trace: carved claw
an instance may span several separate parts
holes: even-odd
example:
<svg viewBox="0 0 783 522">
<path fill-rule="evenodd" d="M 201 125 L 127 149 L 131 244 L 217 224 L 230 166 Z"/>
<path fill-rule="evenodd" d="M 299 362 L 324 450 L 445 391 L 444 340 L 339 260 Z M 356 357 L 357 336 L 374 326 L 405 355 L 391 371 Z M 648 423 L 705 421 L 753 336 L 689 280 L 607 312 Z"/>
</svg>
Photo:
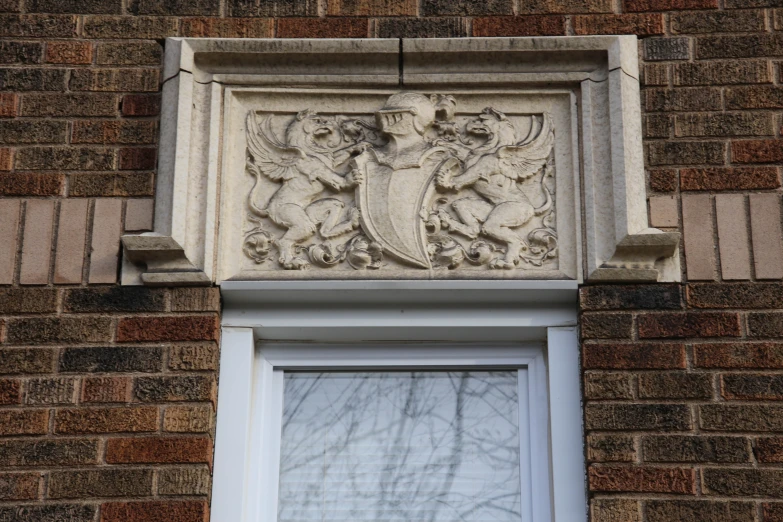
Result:
<svg viewBox="0 0 783 522">
<path fill-rule="evenodd" d="M 356 186 L 364 183 L 365 178 L 364 174 L 361 170 L 357 169 L 353 169 L 345 178 L 348 185 L 352 186 Z"/>
</svg>

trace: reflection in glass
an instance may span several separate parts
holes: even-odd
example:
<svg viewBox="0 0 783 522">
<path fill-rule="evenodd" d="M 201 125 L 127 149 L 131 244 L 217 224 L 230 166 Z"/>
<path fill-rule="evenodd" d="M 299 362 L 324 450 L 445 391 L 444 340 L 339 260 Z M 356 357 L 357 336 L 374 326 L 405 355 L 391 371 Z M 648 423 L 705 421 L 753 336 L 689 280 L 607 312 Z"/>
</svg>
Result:
<svg viewBox="0 0 783 522">
<path fill-rule="evenodd" d="M 338 521 L 520 522 L 520 498 L 517 371 L 472 371 L 468 372 L 411 372 L 285 373 L 284 404 L 279 492 L 279 522 Z"/>
</svg>

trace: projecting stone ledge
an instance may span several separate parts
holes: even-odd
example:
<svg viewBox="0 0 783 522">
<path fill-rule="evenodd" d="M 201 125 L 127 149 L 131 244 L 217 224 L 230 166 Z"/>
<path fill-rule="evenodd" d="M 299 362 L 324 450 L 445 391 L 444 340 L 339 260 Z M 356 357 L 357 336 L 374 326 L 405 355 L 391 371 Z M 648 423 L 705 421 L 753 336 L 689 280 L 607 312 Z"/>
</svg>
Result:
<svg viewBox="0 0 783 522">
<path fill-rule="evenodd" d="M 188 260 L 182 247 L 171 237 L 152 234 L 150 235 L 127 235 L 122 237 L 122 241 L 126 258 L 134 264 L 146 266 L 146 270 L 140 274 L 140 279 L 145 286 L 202 286 L 211 284 L 210 280 L 205 273 Z"/>
<path fill-rule="evenodd" d="M 597 269 L 589 274 L 589 281 L 613 282 L 631 281 L 644 282 L 656 282 L 665 278 L 667 269 L 666 261 L 677 256 L 680 238 L 680 234 L 675 232 L 661 232 L 656 229 L 648 229 L 642 233 L 627 236 L 618 243 L 614 255 Z"/>
</svg>

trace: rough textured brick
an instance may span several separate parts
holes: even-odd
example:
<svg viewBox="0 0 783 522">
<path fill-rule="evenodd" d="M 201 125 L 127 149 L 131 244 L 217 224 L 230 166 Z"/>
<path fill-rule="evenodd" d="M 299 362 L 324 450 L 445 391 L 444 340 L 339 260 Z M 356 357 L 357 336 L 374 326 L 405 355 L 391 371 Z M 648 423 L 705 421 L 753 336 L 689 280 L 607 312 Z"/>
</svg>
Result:
<svg viewBox="0 0 783 522">
<path fill-rule="evenodd" d="M 624 0 L 624 6 L 626 11 L 633 12 L 662 11 L 681 10 L 718 9 L 718 0 Z"/>
<path fill-rule="evenodd" d="M 153 471 L 149 470 L 104 469 L 100 470 L 59 471 L 51 473 L 48 486 L 48 494 L 50 498 L 75 498 L 141 496 L 150 495 L 152 491 Z"/>
<path fill-rule="evenodd" d="M 689 306 L 695 308 L 783 308 L 783 283 L 741 283 L 727 284 L 688 284 L 686 293 Z"/>
<path fill-rule="evenodd" d="M 416 1 L 411 0 L 327 0 L 327 14 L 331 16 L 416 16 L 418 10 Z"/>
<path fill-rule="evenodd" d="M 783 55 L 783 34 L 748 34 L 733 36 L 707 36 L 698 38 L 696 42 L 696 55 L 698 59 L 727 58 L 770 57 Z"/>
<path fill-rule="evenodd" d="M 280 19 L 287 17 L 310 16 L 318 16 L 318 5 L 317 1 L 311 0 L 266 0 L 259 2 L 252 0 L 227 0 L 227 8 L 228 16 L 237 17 L 277 17 Z"/>
<path fill-rule="evenodd" d="M 687 312 L 683 313 L 665 313 L 642 315 L 637 319 L 640 338 L 671 338 L 694 337 L 738 337 L 740 332 L 739 316 L 735 313 L 721 312 L 723 313 L 714 312 L 696 313 Z"/>
<path fill-rule="evenodd" d="M 783 375 L 767 374 L 744 374 L 724 374 L 721 378 L 721 386 L 722 396 L 726 399 L 763 400 L 783 400 Z"/>
<path fill-rule="evenodd" d="M 0 473 L 0 500 L 35 500 L 38 496 L 39 482 L 41 477 L 39 473 Z"/>
<path fill-rule="evenodd" d="M 7 520 L 11 522 L 93 522 L 95 518 L 97 510 L 97 505 L 73 504 L 49 503 L 42 505 L 8 506 L 0 506 L 0 520 Z"/>
<path fill-rule="evenodd" d="M 171 347 L 169 358 L 169 368 L 173 370 L 197 371 L 212 370 L 217 369 L 218 357 L 218 350 L 216 344 L 205 344 L 201 345 L 175 345 Z"/>
<path fill-rule="evenodd" d="M 160 371 L 162 363 L 162 350 L 158 347 L 134 347 L 110 346 L 108 347 L 73 348 L 67 348 L 63 351 L 60 363 L 60 371 L 65 372 L 153 372 Z"/>
<path fill-rule="evenodd" d="M 47 43 L 45 57 L 45 61 L 48 63 L 78 65 L 91 64 L 93 59 L 93 48 L 92 43 L 83 41 L 56 41 Z"/>
<path fill-rule="evenodd" d="M 60 174 L 48 173 L 9 173 L 0 176 L 0 195 L 7 196 L 56 196 L 62 194 L 64 185 L 64 176 Z"/>
<path fill-rule="evenodd" d="M 79 13 L 102 14 L 119 14 L 122 9 L 122 5 L 121 0 L 26 0 L 25 6 L 28 12 L 54 13 Z"/>
<path fill-rule="evenodd" d="M 42 44 L 35 42 L 2 41 L 0 44 L 0 64 L 35 64 L 40 63 L 42 52 Z"/>
<path fill-rule="evenodd" d="M 692 88 L 688 89 L 645 89 L 642 94 L 645 110 L 649 112 L 667 112 L 720 110 L 722 106 L 720 90 L 715 88 Z"/>
<path fill-rule="evenodd" d="M 680 188 L 685 191 L 720 190 L 739 190 L 772 189 L 780 187 L 780 180 L 776 167 L 742 167 L 736 168 L 680 169 Z"/>
<path fill-rule="evenodd" d="M 182 341 L 217 340 L 219 322 L 217 317 L 213 315 L 200 316 L 154 317 L 131 317 L 119 319 L 117 340 L 121 342 L 160 341 Z"/>
<path fill-rule="evenodd" d="M 77 121 L 73 123 L 72 138 L 72 143 L 109 144 L 145 144 L 154 143 L 157 138 L 157 127 L 156 122 L 148 121 Z"/>
<path fill-rule="evenodd" d="M 745 87 L 737 87 L 726 89 L 726 109 L 730 110 L 735 109 L 756 109 L 783 108 L 783 88 L 775 86 L 749 86 Z"/>
<path fill-rule="evenodd" d="M 591 435 L 587 437 L 587 455 L 588 461 L 599 462 L 631 462 L 635 460 L 636 455 L 633 437 L 622 435 Z"/>
<path fill-rule="evenodd" d="M 116 96 L 108 94 L 25 94 L 22 98 L 20 116 L 47 117 L 79 117 L 116 116 L 118 107 L 118 101 Z"/>
<path fill-rule="evenodd" d="M 731 147 L 731 157 L 733 162 L 740 163 L 777 163 L 783 161 L 783 144 L 780 140 L 772 139 L 766 140 L 749 140 L 732 142 Z"/>
<path fill-rule="evenodd" d="M 0 15 L 0 37 L 25 37 L 29 38 L 42 37 L 72 37 L 76 35 L 77 21 L 79 17 L 71 15 Z"/>
<path fill-rule="evenodd" d="M 85 36 L 98 39 L 110 39 L 114 38 L 125 39 L 159 39 L 177 35 L 179 19 L 166 17 L 128 16 L 89 16 L 85 18 L 83 31 Z"/>
<path fill-rule="evenodd" d="M 154 116 L 159 114 L 161 98 L 159 94 L 131 94 L 123 96 L 121 104 L 123 116 Z"/>
<path fill-rule="evenodd" d="M 702 164 L 720 164 L 724 163 L 725 151 L 725 145 L 720 142 L 676 142 L 669 141 L 650 143 L 647 147 L 647 160 L 650 165 L 679 165 Z"/>
<path fill-rule="evenodd" d="M 613 9 L 611 0 L 527 0 L 520 4 L 518 8 L 520 13 L 527 14 L 545 14 L 549 13 L 564 14 L 587 13 L 611 13 Z"/>
<path fill-rule="evenodd" d="M 13 150 L 9 148 L 0 148 L 0 171 L 4 171 L 3 172 L 12 170 L 13 162 Z"/>
<path fill-rule="evenodd" d="M 759 463 L 778 463 L 783 462 L 783 438 L 779 437 L 767 437 L 763 438 L 760 438 L 755 441 L 754 453 Z"/>
<path fill-rule="evenodd" d="M 460 18 L 429 18 L 425 19 L 407 18 L 389 18 L 377 20 L 377 30 L 379 38 L 409 38 L 436 37 L 440 38 L 461 37 L 468 36 L 468 29 L 466 21 Z"/>
<path fill-rule="evenodd" d="M 663 16 L 658 14 L 618 14 L 614 15 L 577 15 L 572 18 L 575 35 L 606 34 L 635 34 L 641 36 L 663 34 Z"/>
<path fill-rule="evenodd" d="M 689 407 L 685 405 L 663 404 L 605 404 L 587 403 L 585 407 L 585 427 L 589 430 L 618 430 L 625 431 L 640 430 L 677 431 L 687 430 L 691 428 L 691 415 Z"/>
<path fill-rule="evenodd" d="M 0 68 L 0 90 L 17 91 L 64 91 L 65 81 L 65 70 L 61 69 L 6 68 Z"/>
<path fill-rule="evenodd" d="M 645 38 L 643 42 L 644 59 L 648 61 L 686 60 L 690 58 L 690 41 L 686 38 Z"/>
<path fill-rule="evenodd" d="M 0 313 L 6 314 L 25 313 L 36 313 L 55 312 L 57 308 L 57 294 L 55 289 L 51 288 L 0 288 Z"/>
<path fill-rule="evenodd" d="M 12 118 L 17 116 L 18 100 L 18 96 L 13 93 L 0 93 L 0 118 Z"/>
<path fill-rule="evenodd" d="M 54 350 L 47 348 L 28 348 L 12 349 L 3 347 L 0 351 L 0 374 L 32 374 L 49 373 L 54 370 Z"/>
<path fill-rule="evenodd" d="M 212 37 L 235 38 L 267 38 L 272 37 L 274 30 L 274 24 L 272 19 L 251 19 L 253 18 L 242 19 L 197 18 L 190 18 L 182 20 L 182 35 L 189 37 Z"/>
<path fill-rule="evenodd" d="M 675 137 L 701 137 L 757 136 L 774 135 L 774 126 L 770 113 L 721 113 L 717 114 L 702 114 L 675 116 Z"/>
<path fill-rule="evenodd" d="M 366 38 L 368 34 L 368 20 L 363 18 L 340 18 L 336 19 L 314 18 L 285 18 L 277 21 L 276 37 L 281 38 Z"/>
<path fill-rule="evenodd" d="M 678 176 L 676 170 L 668 169 L 662 169 L 658 170 L 649 170 L 649 182 L 651 190 L 657 192 L 673 192 L 676 190 L 678 183 Z"/>
<path fill-rule="evenodd" d="M 632 333 L 633 323 L 633 318 L 631 314 L 625 313 L 590 313 L 581 315 L 581 334 L 584 339 L 607 338 L 630 338 Z"/>
<path fill-rule="evenodd" d="M 669 115 L 661 114 L 651 114 L 643 116 L 643 127 L 644 137 L 649 138 L 666 138 L 670 137 L 670 133 L 672 126 L 672 119 Z"/>
<path fill-rule="evenodd" d="M 645 436 L 642 440 L 642 452 L 644 461 L 652 462 L 744 463 L 750 461 L 749 442 L 745 437 L 708 436 L 673 436 Z"/>
<path fill-rule="evenodd" d="M 161 63 L 162 59 L 162 48 L 160 44 L 156 42 L 148 41 L 150 42 L 130 42 L 116 43 L 110 42 L 97 44 L 96 63 L 103 65 L 128 65 L 132 66 L 147 65 L 157 65 Z"/>
<path fill-rule="evenodd" d="M 72 466 L 90 464 L 96 464 L 98 460 L 98 440 L 75 439 L 59 440 L 35 440 L 27 439 L 23 440 L 0 441 L 0 465 L 18 467 L 57 466 Z"/>
<path fill-rule="evenodd" d="M 68 343 L 103 342 L 111 340 L 111 320 L 107 317 L 50 317 L 46 318 L 21 318 L 9 320 L 7 325 L 6 342 L 19 344 L 24 343 Z"/>
<path fill-rule="evenodd" d="M 741 405 L 712 404 L 699 406 L 700 425 L 702 429 L 713 431 L 750 432 L 777 432 L 783 430 L 783 406 L 773 405 L 751 405 L 745 404 Z"/>
<path fill-rule="evenodd" d="M 662 285 L 617 285 L 585 286 L 579 289 L 580 306 L 581 310 L 610 310 L 645 309 L 649 310 L 672 309 L 681 309 L 679 285 Z"/>
<path fill-rule="evenodd" d="M 211 477 L 208 468 L 204 467 L 202 468 L 172 468 L 159 470 L 158 477 L 157 491 L 158 495 L 169 495 L 173 496 L 188 495 L 208 495 L 211 485 Z"/>
<path fill-rule="evenodd" d="M 63 298 L 63 308 L 64 312 L 85 313 L 130 312 L 152 312 L 165 310 L 165 290 L 141 287 L 126 287 L 117 286 L 113 287 L 67 289 L 64 293 Z"/>
<path fill-rule="evenodd" d="M 472 36 L 477 37 L 529 36 L 552 36 L 565 34 L 565 19 L 561 16 L 500 16 L 498 17 L 486 17 L 474 18 L 472 28 Z"/>
<path fill-rule="evenodd" d="M 422 0 L 421 4 L 422 16 L 464 16 L 487 15 L 510 15 L 514 13 L 514 5 L 512 0 L 488 0 L 481 2 L 477 2 L 474 0 Z"/>
<path fill-rule="evenodd" d="M 63 434 L 84 433 L 146 432 L 156 431 L 158 423 L 158 409 L 154 407 L 118 407 L 114 408 L 94 408 L 60 409 L 55 412 L 55 432 Z"/>
<path fill-rule="evenodd" d="M 750 496 L 783 497 L 783 471 L 779 470 L 706 468 L 702 472 L 703 482 L 705 489 L 705 493 L 726 496 Z"/>
<path fill-rule="evenodd" d="M 778 502 L 774 503 L 762 503 L 763 522 L 779 522 L 783 521 L 783 502 Z"/>
<path fill-rule="evenodd" d="M 30 170 L 111 170 L 114 165 L 114 151 L 107 149 L 102 149 L 79 147 L 50 148 L 46 147 L 30 147 L 19 150 L 16 157 L 16 168 Z"/>
<path fill-rule="evenodd" d="M 155 69 L 75 69 L 71 74 L 69 86 L 72 91 L 108 91 L 153 92 L 159 89 L 159 71 Z"/>
<path fill-rule="evenodd" d="M 669 522 L 673 521 L 684 522 L 712 522 L 716 521 L 727 522 L 755 522 L 755 505 L 751 502 L 736 502 L 693 500 L 668 500 L 653 500 L 644 502 L 644 510 L 647 522 Z"/>
<path fill-rule="evenodd" d="M 212 421 L 214 414 L 211 404 L 202 406 L 175 406 L 169 407 L 164 411 L 163 426 L 163 430 L 167 432 L 180 433 L 198 433 L 209 432 L 212 427 Z"/>
<path fill-rule="evenodd" d="M 128 4 L 128 9 L 131 14 L 136 15 L 188 16 L 212 16 L 220 14 L 219 4 L 209 0 L 130 0 Z"/>
<path fill-rule="evenodd" d="M 677 343 L 657 344 L 650 343 L 628 344 L 605 344 L 584 344 L 582 348 L 583 352 L 583 367 L 587 369 L 668 369 L 685 368 L 685 345 Z"/>
<path fill-rule="evenodd" d="M 755 313 L 749 313 L 747 317 L 747 322 L 748 334 L 753 337 L 783 337 L 783 312 L 772 312 L 766 313 L 759 312 Z"/>
<path fill-rule="evenodd" d="M 15 405 L 21 403 L 21 381 L 9 379 L 0 379 L 0 405 Z"/>
<path fill-rule="evenodd" d="M 67 122 L 39 120 L 6 120 L 0 122 L 0 144 L 38 144 L 42 143 L 65 144 L 67 135 Z"/>
<path fill-rule="evenodd" d="M 208 401 L 214 399 L 216 382 L 212 378 L 204 376 L 170 376 L 166 377 L 141 377 L 136 379 L 134 395 L 138 401 L 145 402 L 197 401 Z"/>
<path fill-rule="evenodd" d="M 641 520 L 639 501 L 628 499 L 592 498 L 590 502 L 590 517 L 591 522 L 640 522 Z"/>
<path fill-rule="evenodd" d="M 633 395 L 632 375 L 625 373 L 590 372 L 584 374 L 584 393 L 586 398 L 591 399 L 631 399 Z"/>
<path fill-rule="evenodd" d="M 152 148 L 125 148 L 120 150 L 119 165 L 119 170 L 145 170 L 154 169 L 156 165 L 157 154 L 157 150 Z"/>
<path fill-rule="evenodd" d="M 49 420 L 49 412 L 45 409 L 32 409 L 26 410 L 9 409 L 5 410 L 0 410 L 0 436 L 39 435 L 47 433 Z"/>
<path fill-rule="evenodd" d="M 26 385 L 25 403 L 29 405 L 43 405 L 72 404 L 74 401 L 75 379 L 71 378 L 41 378 L 29 380 Z"/>
<path fill-rule="evenodd" d="M 588 471 L 589 490 L 593 491 L 614 492 L 648 492 L 678 494 L 695 495 L 696 491 L 694 470 L 689 468 L 671 468 L 600 466 L 591 466 Z"/>
<path fill-rule="evenodd" d="M 98 174 L 80 173 L 69 176 L 69 196 L 91 197 L 110 196 L 153 196 L 153 174 L 148 172 L 140 172 L 138 173 L 104 173 Z"/>
<path fill-rule="evenodd" d="M 116 438 L 107 440 L 106 462 L 110 464 L 149 463 L 210 463 L 212 455 L 212 443 L 210 437 L 146 437 L 142 438 Z"/>
<path fill-rule="evenodd" d="M 672 30 L 674 33 L 691 34 L 730 32 L 751 32 L 764 30 L 764 15 L 762 11 L 754 10 L 746 11 L 719 11 L 697 12 L 675 13 L 671 15 Z"/>
<path fill-rule="evenodd" d="M 167 501 L 108 503 L 103 505 L 101 511 L 101 522 L 203 522 L 207 519 L 208 509 L 206 501 L 201 500 L 197 501 Z"/>
<path fill-rule="evenodd" d="M 733 368 L 764 369 L 783 369 L 783 343 L 757 343 L 733 342 L 731 343 L 714 343 L 696 344 L 693 348 L 694 366 L 704 368 Z"/>
<path fill-rule="evenodd" d="M 171 290 L 171 311 L 177 312 L 210 311 L 220 311 L 220 293 L 218 288 L 175 288 Z"/>
<path fill-rule="evenodd" d="M 132 387 L 132 379 L 127 377 L 96 377 L 82 379 L 81 403 L 111 403 L 128 402 L 130 397 L 130 391 Z"/>
<path fill-rule="evenodd" d="M 712 380 L 710 374 L 696 373 L 669 372 L 665 373 L 647 373 L 639 375 L 639 397 L 646 399 L 708 399 L 712 397 Z"/>
</svg>

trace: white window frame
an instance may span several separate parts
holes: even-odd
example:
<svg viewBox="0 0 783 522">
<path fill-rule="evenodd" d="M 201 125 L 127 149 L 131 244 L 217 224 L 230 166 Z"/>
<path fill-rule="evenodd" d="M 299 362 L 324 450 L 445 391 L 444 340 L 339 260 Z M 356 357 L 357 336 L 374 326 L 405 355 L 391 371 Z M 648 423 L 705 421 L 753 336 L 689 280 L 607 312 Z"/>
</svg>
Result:
<svg viewBox="0 0 783 522">
<path fill-rule="evenodd" d="M 575 286 L 550 282 L 507 282 L 503 283 L 451 282 L 420 282 L 410 286 L 400 282 L 336 283 L 266 283 L 232 283 L 223 285 L 224 306 L 211 515 L 212 522 L 276 522 L 282 399 L 283 371 L 299 369 L 456 368 L 509 367 L 528 368 L 520 382 L 529 401 L 520 401 L 521 414 L 530 418 L 530 440 L 520 442 L 529 446 L 530 465 L 521 461 L 522 470 L 531 469 L 529 496 L 533 522 L 583 522 L 587 521 L 579 355 L 576 325 Z M 327 294 L 335 306 L 317 306 Z M 407 337 L 427 342 L 401 343 L 398 339 Z M 335 285 L 342 290 L 335 296 Z M 510 338 L 524 341 L 509 343 Z"/>
</svg>

